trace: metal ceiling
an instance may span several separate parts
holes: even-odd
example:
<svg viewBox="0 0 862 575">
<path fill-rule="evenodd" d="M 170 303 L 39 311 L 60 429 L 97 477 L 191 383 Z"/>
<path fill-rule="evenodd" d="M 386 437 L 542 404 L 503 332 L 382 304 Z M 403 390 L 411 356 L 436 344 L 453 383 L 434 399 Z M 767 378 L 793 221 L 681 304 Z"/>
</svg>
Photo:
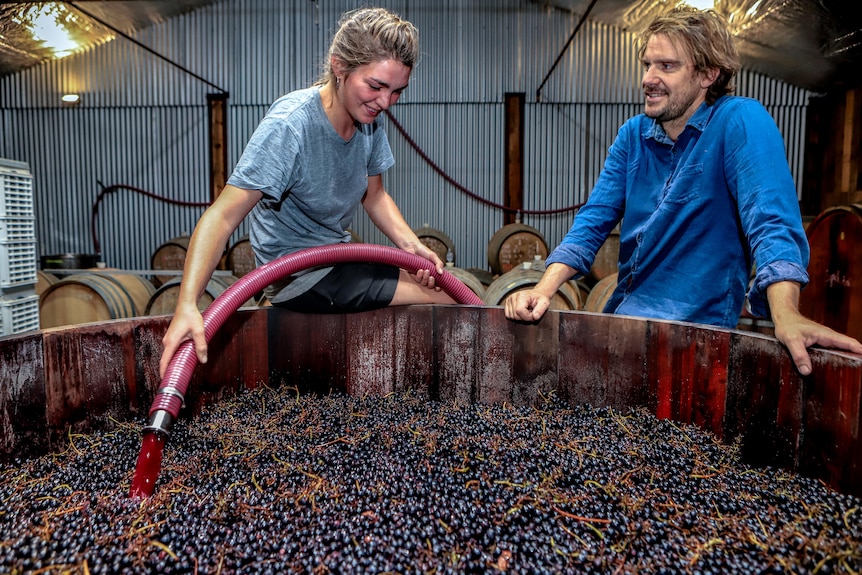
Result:
<svg viewBox="0 0 862 575">
<path fill-rule="evenodd" d="M 81 49 L 91 47 L 113 39 L 119 35 L 132 35 L 137 31 L 179 15 L 213 3 L 216 0 L 77 0 L 66 2 L 14 2 L 0 1 L 0 77 L 11 74 L 57 57 L 44 41 L 34 38 L 33 30 L 40 28 L 40 20 L 47 18 L 61 24 L 70 37 Z"/>
<path fill-rule="evenodd" d="M 729 19 L 744 66 L 749 69 L 814 92 L 842 91 L 862 86 L 862 11 L 858 10 L 858 0 L 715 0 L 715 9 Z M 633 32 L 639 32 L 652 18 L 671 3 L 665 0 L 540 0 L 533 0 L 542 4 L 582 14 L 589 11 L 587 18 Z"/>
<path fill-rule="evenodd" d="M 715 0 L 717 10 L 732 17 L 731 21 L 745 67 L 752 70 L 814 92 L 844 91 L 862 86 L 862 11 L 856 10 L 856 1 L 842 0 Z M 31 31 L 36 17 L 46 13 L 63 20 L 67 32 L 82 46 L 93 46 L 124 34 L 131 35 L 136 31 L 189 11 L 211 4 L 217 0 L 78 0 L 67 2 L 1 2 L 0 7 L 0 76 L 8 75 L 56 57 L 42 42 L 34 39 Z M 668 7 L 668 0 L 530 0 L 546 8 L 568 11 L 605 24 L 637 33 L 656 12 Z"/>
</svg>

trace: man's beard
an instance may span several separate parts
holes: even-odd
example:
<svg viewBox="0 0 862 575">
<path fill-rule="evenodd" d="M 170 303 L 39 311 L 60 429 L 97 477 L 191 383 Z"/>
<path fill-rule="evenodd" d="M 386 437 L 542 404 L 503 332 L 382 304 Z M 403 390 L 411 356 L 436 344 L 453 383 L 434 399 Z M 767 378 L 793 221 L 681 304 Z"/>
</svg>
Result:
<svg viewBox="0 0 862 575">
<path fill-rule="evenodd" d="M 645 115 L 661 123 L 673 121 L 683 116 L 694 102 L 697 97 L 693 95 L 685 100 L 681 100 L 672 98 L 668 98 L 667 104 L 661 109 L 657 111 L 653 111 L 645 110 Z"/>
</svg>

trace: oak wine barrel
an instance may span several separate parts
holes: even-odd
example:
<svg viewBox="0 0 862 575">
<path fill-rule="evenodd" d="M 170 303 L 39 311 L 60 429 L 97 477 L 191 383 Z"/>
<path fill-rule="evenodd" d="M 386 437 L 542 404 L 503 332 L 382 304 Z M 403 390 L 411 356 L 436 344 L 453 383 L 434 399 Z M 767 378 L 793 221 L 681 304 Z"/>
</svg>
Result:
<svg viewBox="0 0 862 575">
<path fill-rule="evenodd" d="M 51 285 L 41 294 L 39 308 L 41 328 L 46 328 L 144 316 L 147 302 L 155 289 L 150 281 L 136 274 L 101 270 L 69 275 Z"/>
<path fill-rule="evenodd" d="M 778 467 L 815 478 L 844 493 L 862 497 L 862 403 L 862 357 L 811 347 L 812 374 L 800 376 L 783 344 L 764 335 L 686 323 L 552 309 L 537 323 L 507 321 L 499 306 L 393 306 L 357 314 L 306 314 L 268 307 L 246 307 L 232 314 L 210 341 L 209 362 L 195 367 L 180 417 L 192 417 L 208 405 L 261 386 L 291 385 L 300 393 L 380 395 L 406 391 L 443 402 L 530 405 L 547 410 L 549 393 L 573 404 L 644 409 L 662 419 L 698 426 L 715 433 L 721 441 L 736 445 L 747 464 Z M 5 401 L 16 410 L 0 410 L 0 428 L 7 430 L 0 448 L 0 461 L 69 449 L 69 435 L 139 421 L 163 381 L 158 370 L 160 342 L 171 320 L 166 315 L 41 330 L 0 339 L 0 381 L 16 382 L 4 388 Z"/>
<path fill-rule="evenodd" d="M 810 247 L 809 274 L 809 284 L 801 291 L 799 307 L 804 316 L 857 339 L 862 339 L 862 250 L 862 203 L 831 207 L 821 212 L 809 225 L 806 231 Z"/>
<path fill-rule="evenodd" d="M 495 278 L 494 274 L 487 270 L 482 268 L 470 267 L 465 270 L 469 272 L 481 282 L 485 288 L 486 288 L 492 284 Z"/>
<path fill-rule="evenodd" d="M 249 235 L 245 234 L 238 239 L 228 250 L 226 255 L 225 266 L 236 278 L 241 278 L 255 268 L 256 264 L 254 252 L 250 243 Z"/>
<path fill-rule="evenodd" d="M 620 233 L 618 228 L 615 228 L 609 235 L 597 252 L 589 274 L 598 281 L 618 272 L 618 265 L 620 242 Z"/>
<path fill-rule="evenodd" d="M 179 271 L 183 270 L 187 251 L 190 239 L 190 235 L 182 235 L 170 239 L 155 249 L 151 256 L 150 270 L 166 270 Z M 174 275 L 154 275 L 152 281 L 155 286 L 159 286 L 175 277 Z"/>
<path fill-rule="evenodd" d="M 355 232 L 351 229 L 349 227 L 346 231 L 351 235 L 350 243 L 363 243 L 363 241 L 361 237 Z"/>
<path fill-rule="evenodd" d="M 182 277 L 176 277 L 163 284 L 153 293 L 145 307 L 145 315 L 160 315 L 171 314 L 175 313 Z M 210 278 L 198 303 L 198 310 L 203 311 L 232 284 L 239 279 L 231 275 L 215 275 Z M 251 297 L 243 306 L 254 305 L 254 301 Z"/>
<path fill-rule="evenodd" d="M 423 244 L 437 254 L 444 263 L 450 261 L 454 263 L 456 260 L 456 254 L 454 242 L 445 232 L 426 225 L 413 231 Z"/>
<path fill-rule="evenodd" d="M 591 290 L 594 282 L 591 282 L 582 277 L 581 278 L 569 280 L 569 283 L 578 291 L 580 299 L 582 306 L 586 304 L 587 297 L 588 297 Z"/>
<path fill-rule="evenodd" d="M 444 270 L 451 274 L 463 283 L 481 299 L 484 301 L 484 297 L 486 290 L 486 286 L 471 272 L 465 269 L 455 267 L 451 262 L 447 262 Z"/>
<path fill-rule="evenodd" d="M 37 270 L 37 282 L 34 289 L 36 294 L 41 296 L 41 294 L 51 286 L 59 281 L 58 277 L 52 273 L 41 270 Z"/>
<path fill-rule="evenodd" d="M 542 234 L 534 227 L 520 223 L 514 223 L 503 226 L 494 234 L 488 244 L 487 253 L 489 266 L 495 274 L 503 274 L 516 268 L 524 262 L 532 262 L 537 255 L 543 260 L 547 258 L 549 253 L 547 244 Z"/>
<path fill-rule="evenodd" d="M 616 272 L 605 277 L 596 283 L 591 289 L 586 299 L 584 306 L 584 311 L 596 312 L 600 313 L 604 311 L 604 307 L 612 295 L 617 285 L 618 273 Z"/>
</svg>

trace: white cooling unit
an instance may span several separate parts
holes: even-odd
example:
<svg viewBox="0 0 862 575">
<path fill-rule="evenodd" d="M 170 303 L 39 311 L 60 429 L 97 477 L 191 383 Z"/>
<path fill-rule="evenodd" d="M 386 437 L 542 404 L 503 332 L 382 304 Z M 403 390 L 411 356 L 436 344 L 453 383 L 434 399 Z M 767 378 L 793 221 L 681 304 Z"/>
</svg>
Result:
<svg viewBox="0 0 862 575">
<path fill-rule="evenodd" d="M 0 158 L 0 336 L 39 329 L 39 298 L 35 292 L 37 277 L 35 222 L 33 202 L 32 176 L 27 163 Z"/>
</svg>

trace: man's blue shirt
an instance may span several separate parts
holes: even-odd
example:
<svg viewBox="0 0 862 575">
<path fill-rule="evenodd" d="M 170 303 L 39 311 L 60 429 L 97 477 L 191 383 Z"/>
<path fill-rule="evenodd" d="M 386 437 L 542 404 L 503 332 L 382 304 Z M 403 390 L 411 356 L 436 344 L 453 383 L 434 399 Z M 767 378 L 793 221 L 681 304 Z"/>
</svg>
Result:
<svg viewBox="0 0 862 575">
<path fill-rule="evenodd" d="M 657 122 L 642 114 L 628 120 L 620 129 L 588 202 L 580 209 L 568 234 L 547 259 L 548 264 L 560 262 L 587 274 L 599 248 L 615 226 L 620 222 L 619 284 L 604 309 L 611 313 L 736 327 L 750 283 L 749 301 L 753 314 L 767 318 L 766 286 L 785 279 L 807 285 L 809 248 L 802 222 L 794 183 L 789 170 L 782 138 L 769 112 L 756 100 L 725 95 L 712 105 L 702 104 L 690 119 L 675 143 Z M 753 263 L 757 267 L 754 281 L 750 281 Z"/>
</svg>

